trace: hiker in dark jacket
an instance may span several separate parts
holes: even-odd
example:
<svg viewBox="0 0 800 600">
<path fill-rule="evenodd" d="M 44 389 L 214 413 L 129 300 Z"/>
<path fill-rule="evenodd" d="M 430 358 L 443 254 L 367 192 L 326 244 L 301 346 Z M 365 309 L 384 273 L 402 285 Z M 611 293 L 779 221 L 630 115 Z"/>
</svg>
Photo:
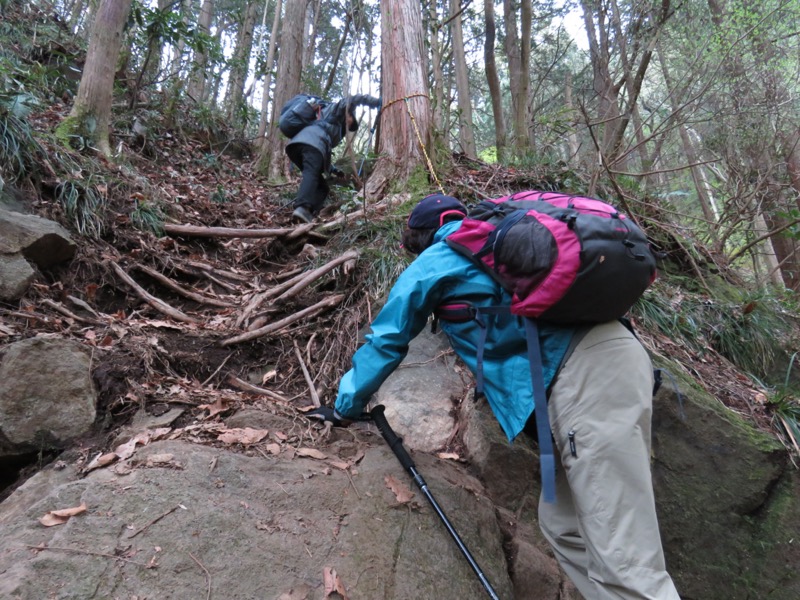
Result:
<svg viewBox="0 0 800 600">
<path fill-rule="evenodd" d="M 629 330 L 617 320 L 583 329 L 581 338 L 573 327 L 541 323 L 538 328 L 544 383 L 549 390 L 547 410 L 556 449 L 556 503 L 539 501 L 539 525 L 563 568 L 585 598 L 595 600 L 680 600 L 666 568 L 658 527 L 650 470 L 650 443 L 653 378 L 652 364 L 645 350 Z M 359 416 L 377 389 L 405 357 L 410 341 L 424 328 L 431 313 L 446 304 L 468 301 L 475 307 L 510 305 L 509 293 L 470 260 L 449 247 L 444 239 L 457 230 L 467 210 L 455 198 L 437 194 L 424 198 L 411 213 L 403 238 L 404 247 L 418 256 L 398 278 L 363 345 L 352 358 L 352 368 L 341 379 L 334 408 L 321 407 L 306 415 L 340 425 Z M 533 390 L 528 360 L 526 330 L 521 318 L 501 312 L 484 329 L 473 319 L 439 322 L 455 352 L 475 374 L 480 336 L 486 335 L 483 369 L 485 397 L 510 442 L 535 422 Z"/>
<path fill-rule="evenodd" d="M 294 204 L 293 218 L 298 221 L 311 222 L 322 207 L 330 190 L 324 175 L 332 171 L 331 159 L 333 150 L 345 136 L 347 132 L 355 132 L 358 128 L 358 122 L 355 115 L 355 107 L 361 105 L 377 108 L 381 103 L 380 99 L 367 95 L 355 95 L 327 105 L 322 110 L 318 119 L 304 128 L 290 140 L 286 147 L 286 154 L 302 172 L 302 180 Z"/>
</svg>

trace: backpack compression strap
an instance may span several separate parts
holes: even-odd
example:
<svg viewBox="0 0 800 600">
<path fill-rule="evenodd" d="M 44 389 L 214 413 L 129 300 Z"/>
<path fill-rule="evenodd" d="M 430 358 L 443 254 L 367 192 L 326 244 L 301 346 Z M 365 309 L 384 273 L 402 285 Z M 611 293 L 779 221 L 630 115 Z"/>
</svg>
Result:
<svg viewBox="0 0 800 600">
<path fill-rule="evenodd" d="M 525 318 L 525 325 L 534 401 L 534 415 L 536 423 L 538 438 L 542 484 L 542 493 L 544 501 L 548 503 L 555 503 L 555 461 L 551 429 L 549 422 L 546 392 L 544 382 L 541 352 L 536 322 L 530 318 Z"/>
<path fill-rule="evenodd" d="M 534 402 L 534 414 L 536 421 L 539 448 L 543 498 L 545 502 L 555 503 L 555 461 L 552 437 L 548 415 L 547 398 L 544 382 L 542 359 L 537 326 L 534 319 L 524 318 L 527 343 L 527 349 Z M 476 357 L 476 377 L 475 400 L 484 392 L 483 362 L 484 352 L 488 331 L 488 325 L 483 317 L 488 315 L 507 314 L 511 311 L 509 306 L 499 306 L 477 307 L 467 304 L 453 304 L 439 307 L 435 312 L 436 318 L 448 321 L 464 322 L 473 318 L 480 328 Z"/>
</svg>

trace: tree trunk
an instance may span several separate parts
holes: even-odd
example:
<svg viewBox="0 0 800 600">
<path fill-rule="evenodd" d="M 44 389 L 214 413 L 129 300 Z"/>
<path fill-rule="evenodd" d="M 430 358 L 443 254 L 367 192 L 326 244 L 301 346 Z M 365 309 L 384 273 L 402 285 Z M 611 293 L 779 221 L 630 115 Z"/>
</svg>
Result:
<svg viewBox="0 0 800 600">
<path fill-rule="evenodd" d="M 532 11 L 531 0 L 520 0 L 521 9 L 520 58 L 520 80 L 518 92 L 521 97 L 515 108 L 515 131 L 519 132 L 515 139 L 518 151 L 521 156 L 526 149 L 534 149 L 534 143 L 533 134 L 534 130 L 531 123 L 530 96 L 531 78 L 530 69 L 532 25 Z"/>
<path fill-rule="evenodd" d="M 175 48 L 170 67 L 170 78 L 172 81 L 172 87 L 177 88 L 182 87 L 182 83 L 179 79 L 180 72 L 182 67 L 183 56 L 185 49 L 185 41 L 183 37 L 180 37 Z M 180 8 L 183 24 L 188 26 L 189 13 L 191 6 L 191 0 L 181 0 Z"/>
<path fill-rule="evenodd" d="M 196 51 L 195 53 L 191 79 L 188 90 L 188 94 L 198 103 L 202 103 L 207 93 L 208 81 L 207 64 L 208 58 L 205 52 Z M 198 26 L 199 32 L 209 35 L 214 11 L 214 0 L 203 0 Z"/>
<path fill-rule="evenodd" d="M 567 138 L 567 155 L 565 162 L 574 167 L 578 166 L 580 161 L 579 156 L 580 146 L 576 130 L 578 120 L 573 101 L 573 88 L 572 73 L 568 71 L 565 77 L 565 107 L 570 117 L 570 129 Z"/>
<path fill-rule="evenodd" d="M 520 107 L 520 103 L 527 106 L 527 98 L 522 96 L 520 87 L 522 83 L 521 45 L 518 33 L 516 12 L 514 0 L 503 0 L 505 28 L 506 32 L 505 41 L 505 51 L 508 62 L 509 78 L 509 83 L 511 98 L 512 112 L 511 145 L 516 149 L 521 145 L 518 141 L 520 137 L 526 137 L 526 130 L 520 128 L 516 117 L 525 109 Z"/>
<path fill-rule="evenodd" d="M 451 22 L 455 65 L 459 112 L 458 116 L 459 134 L 459 141 L 462 150 L 466 156 L 473 159 L 477 157 L 472 124 L 472 113 L 468 69 L 465 55 L 462 26 L 462 15 L 455 14 L 460 10 L 460 0 L 450 0 L 450 10 L 454 17 Z"/>
<path fill-rule="evenodd" d="M 243 22 L 239 30 L 232 68 L 229 75 L 229 82 L 227 98 L 228 108 L 228 115 L 231 121 L 241 122 L 241 112 L 245 80 L 248 73 L 255 25 L 259 10 L 257 2 L 250 2 L 246 8 Z"/>
<path fill-rule="evenodd" d="M 341 55 L 349 34 L 350 27 L 352 20 L 352 13 L 349 9 L 346 14 L 345 21 L 341 37 L 332 61 L 327 80 L 321 95 L 325 98 L 329 94 L 333 84 Z"/>
<path fill-rule="evenodd" d="M 506 130 L 503 115 L 502 97 L 500 83 L 497 71 L 495 56 L 496 26 L 493 0 L 484 0 L 484 6 L 486 25 L 484 52 L 485 69 L 490 92 L 495 130 L 495 142 L 498 161 L 503 161 L 506 143 Z"/>
<path fill-rule="evenodd" d="M 307 14 L 308 24 L 304 31 L 309 34 L 305 42 L 305 49 L 303 54 L 302 67 L 304 72 L 314 59 L 314 51 L 316 47 L 317 30 L 321 9 L 321 0 L 310 0 L 307 9 Z"/>
<path fill-rule="evenodd" d="M 260 119 L 257 138 L 262 139 L 262 148 L 264 145 L 263 140 L 266 136 L 268 111 L 272 73 L 277 45 L 277 41 L 280 35 L 279 29 L 282 6 L 282 0 L 276 0 L 275 10 L 270 37 L 268 52 L 266 60 L 262 100 Z"/>
<path fill-rule="evenodd" d="M 429 4 L 429 25 L 427 29 L 429 33 L 430 42 L 433 97 L 433 127 L 438 130 L 445 131 L 444 112 L 444 77 L 442 67 L 442 48 L 439 38 L 440 24 L 437 9 L 437 3 L 434 1 Z"/>
<path fill-rule="evenodd" d="M 79 135 L 87 140 L 105 156 L 110 156 L 109 129 L 115 72 L 122 42 L 122 34 L 130 9 L 132 0 L 102 0 L 97 10 L 94 22 L 92 26 L 86 60 L 75 101 L 69 116 L 62 124 L 65 133 Z"/>
<path fill-rule="evenodd" d="M 259 161 L 259 169 L 267 172 L 270 178 L 277 179 L 283 175 L 286 162 L 284 154 L 286 141 L 282 135 L 271 133 L 276 131 L 280 107 L 300 90 L 301 64 L 303 52 L 303 31 L 308 0 L 287 0 L 285 16 L 281 30 L 281 43 L 271 121 L 268 143 L 263 146 Z"/>
<path fill-rule="evenodd" d="M 420 3 L 416 0 L 385 0 L 380 4 L 382 29 L 381 52 L 382 95 L 384 103 L 381 119 L 381 133 L 379 147 L 379 157 L 375 170 L 366 185 L 366 195 L 377 196 L 390 182 L 400 186 L 416 168 L 425 163 L 424 147 L 430 158 L 430 144 L 431 116 L 425 65 L 421 11 Z"/>
<path fill-rule="evenodd" d="M 800 129 L 796 128 L 792 131 L 779 134 L 782 156 L 785 162 L 788 176 L 794 200 L 794 207 L 789 207 L 796 215 L 800 207 Z M 800 293 L 800 240 L 795 236 L 784 236 L 786 251 L 783 258 L 782 273 L 786 287 Z"/>
<path fill-rule="evenodd" d="M 144 86 L 153 85 L 159 76 L 163 51 L 163 37 L 160 30 L 150 35 L 148 41 L 147 48 L 141 70 L 134 91 L 133 97 Z M 158 0 L 158 9 L 161 20 L 166 12 L 172 12 L 172 0 Z"/>
</svg>

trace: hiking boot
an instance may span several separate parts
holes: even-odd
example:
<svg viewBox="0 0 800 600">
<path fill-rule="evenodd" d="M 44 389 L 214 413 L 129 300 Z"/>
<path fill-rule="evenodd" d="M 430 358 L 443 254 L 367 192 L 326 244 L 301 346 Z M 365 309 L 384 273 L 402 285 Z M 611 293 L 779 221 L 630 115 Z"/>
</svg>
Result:
<svg viewBox="0 0 800 600">
<path fill-rule="evenodd" d="M 303 206 L 299 206 L 293 211 L 292 216 L 294 221 L 299 221 L 307 223 L 311 223 L 314 218 L 313 214 L 307 209 Z"/>
</svg>

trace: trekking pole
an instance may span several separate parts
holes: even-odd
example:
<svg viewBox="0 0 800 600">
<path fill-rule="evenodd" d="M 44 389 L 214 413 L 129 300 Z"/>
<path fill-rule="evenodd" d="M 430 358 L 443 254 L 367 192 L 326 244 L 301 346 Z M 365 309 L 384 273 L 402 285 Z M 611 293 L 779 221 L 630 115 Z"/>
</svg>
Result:
<svg viewBox="0 0 800 600">
<path fill-rule="evenodd" d="M 360 179 L 366 158 L 367 152 L 369 151 L 375 130 L 376 130 L 381 113 L 381 109 L 379 106 L 375 119 L 371 128 L 369 138 L 365 148 L 361 163 L 356 176 Z"/>
<path fill-rule="evenodd" d="M 417 470 L 413 461 L 402 445 L 402 438 L 396 435 L 390 426 L 384 414 L 385 409 L 384 405 L 376 405 L 369 413 L 384 438 L 402 465 L 412 477 L 419 488 L 426 497 L 442 521 L 487 592 L 493 600 L 499 600 L 499 598 L 477 563 L 444 513 L 429 490 L 425 481 Z"/>
</svg>

